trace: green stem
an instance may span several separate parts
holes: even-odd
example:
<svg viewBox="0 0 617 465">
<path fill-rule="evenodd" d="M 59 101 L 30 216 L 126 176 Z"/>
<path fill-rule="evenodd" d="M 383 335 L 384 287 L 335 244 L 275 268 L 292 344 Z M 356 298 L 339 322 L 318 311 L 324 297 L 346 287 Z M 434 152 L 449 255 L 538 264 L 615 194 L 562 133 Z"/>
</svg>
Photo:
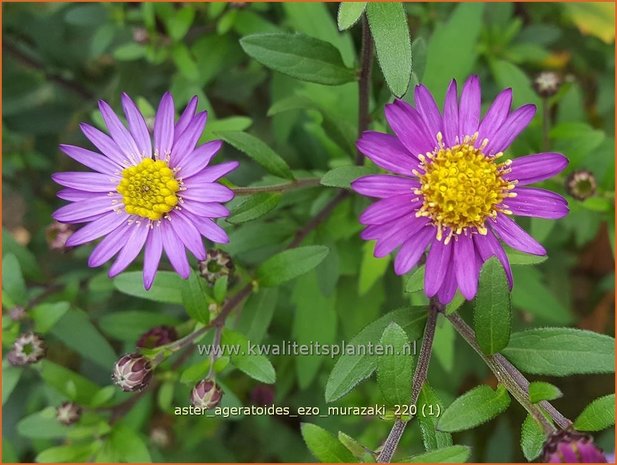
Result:
<svg viewBox="0 0 617 465">
<path fill-rule="evenodd" d="M 320 184 L 320 178 L 306 178 L 278 184 L 265 186 L 233 187 L 232 190 L 236 195 L 248 195 L 265 192 L 282 192 L 294 189 L 319 186 Z"/>
</svg>

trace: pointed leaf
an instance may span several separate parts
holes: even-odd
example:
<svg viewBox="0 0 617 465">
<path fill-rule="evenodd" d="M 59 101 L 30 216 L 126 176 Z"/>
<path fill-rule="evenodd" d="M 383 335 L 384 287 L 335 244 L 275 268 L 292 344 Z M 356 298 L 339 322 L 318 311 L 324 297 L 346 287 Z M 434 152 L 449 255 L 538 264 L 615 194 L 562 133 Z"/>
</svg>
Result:
<svg viewBox="0 0 617 465">
<path fill-rule="evenodd" d="M 467 392 L 458 398 L 446 409 L 438 423 L 437 427 L 440 431 L 455 432 L 469 429 L 484 423 L 495 417 L 500 413 L 506 410 L 510 403 L 510 397 L 504 386 L 499 385 L 495 391 L 486 385 L 481 385 Z"/>
</svg>

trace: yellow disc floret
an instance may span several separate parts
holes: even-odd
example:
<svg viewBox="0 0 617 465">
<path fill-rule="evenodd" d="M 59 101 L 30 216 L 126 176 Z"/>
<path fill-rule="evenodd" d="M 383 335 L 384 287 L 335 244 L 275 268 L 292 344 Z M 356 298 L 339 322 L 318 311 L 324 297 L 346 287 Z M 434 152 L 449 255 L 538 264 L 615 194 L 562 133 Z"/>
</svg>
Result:
<svg viewBox="0 0 617 465">
<path fill-rule="evenodd" d="M 437 239 L 442 240 L 444 229 L 449 229 L 446 244 L 453 234 L 460 234 L 469 228 L 482 234 L 486 234 L 485 219 L 497 216 L 498 211 L 508 212 L 502 203 L 504 198 L 516 195 L 509 192 L 515 185 L 502 177 L 509 171 L 510 160 L 500 164 L 495 161 L 501 154 L 490 157 L 485 155 L 482 151 L 487 141 L 478 148 L 474 146 L 476 139 L 467 137 L 462 143 L 448 148 L 442 146 L 439 134 L 440 147 L 432 153 L 420 157 L 421 162 L 420 167 L 424 172 L 415 171 L 420 180 L 421 186 L 415 193 L 420 195 L 423 203 L 416 215 L 430 218 L 437 227 Z"/>
<path fill-rule="evenodd" d="M 126 213 L 139 216 L 151 220 L 159 220 L 179 203 L 178 194 L 181 187 L 172 170 L 165 161 L 145 158 L 137 165 L 124 169 L 121 174 L 122 178 L 116 189 L 122 196 Z"/>
</svg>

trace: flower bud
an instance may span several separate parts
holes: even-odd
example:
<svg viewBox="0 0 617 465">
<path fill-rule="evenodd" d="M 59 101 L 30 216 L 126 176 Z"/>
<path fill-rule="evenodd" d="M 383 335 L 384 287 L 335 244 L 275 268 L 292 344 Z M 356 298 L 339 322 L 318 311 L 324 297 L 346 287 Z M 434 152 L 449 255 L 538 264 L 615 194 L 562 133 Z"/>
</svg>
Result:
<svg viewBox="0 0 617 465">
<path fill-rule="evenodd" d="M 161 448 L 165 448 L 169 447 L 172 443 L 172 436 L 171 432 L 168 427 L 162 426 L 154 426 L 150 431 L 150 439 L 151 443 L 157 447 Z"/>
<path fill-rule="evenodd" d="M 123 391 L 128 392 L 140 391 L 148 385 L 152 377 L 152 366 L 149 360 L 140 354 L 136 353 L 124 355 L 116 362 L 112 376 L 112 379 Z"/>
<path fill-rule="evenodd" d="M 594 445 L 592 437 L 588 435 L 574 431 L 559 431 L 552 434 L 544 445 L 542 462 L 549 463 L 606 463 L 607 460 L 601 449 Z"/>
<path fill-rule="evenodd" d="M 68 426 L 73 424 L 79 421 L 82 412 L 82 408 L 78 405 L 72 402 L 63 402 L 56 410 L 56 419 L 61 423 Z"/>
<path fill-rule="evenodd" d="M 17 322 L 22 320 L 26 318 L 27 314 L 23 306 L 15 306 L 9 311 L 9 315 L 12 320 Z"/>
<path fill-rule="evenodd" d="M 220 387 L 214 380 L 208 379 L 203 379 L 194 386 L 191 396 L 191 402 L 194 407 L 205 409 L 211 409 L 215 407 L 220 403 L 223 393 Z"/>
<path fill-rule="evenodd" d="M 274 388 L 270 385 L 261 384 L 253 388 L 250 394 L 250 400 L 251 404 L 258 406 L 268 406 L 274 404 Z"/>
<path fill-rule="evenodd" d="M 74 229 L 71 225 L 57 222 L 55 222 L 46 227 L 45 233 L 46 239 L 50 250 L 54 250 L 58 251 L 63 252 L 67 250 L 66 246 L 66 242 L 73 233 Z"/>
<path fill-rule="evenodd" d="M 229 254 L 220 250 L 215 249 L 213 250 L 208 250 L 207 253 L 206 259 L 199 262 L 199 268 L 201 276 L 205 279 L 210 286 L 214 285 L 217 280 L 226 275 L 231 282 L 234 270 L 234 265 Z"/>
<path fill-rule="evenodd" d="M 177 339 L 177 334 L 175 328 L 163 325 L 151 329 L 140 336 L 136 345 L 139 348 L 147 348 L 151 349 L 157 347 L 171 343 Z"/>
<path fill-rule="evenodd" d="M 13 348 L 8 355 L 8 361 L 14 366 L 22 366 L 35 363 L 42 359 L 46 353 L 46 345 L 42 337 L 35 333 L 31 332 L 27 332 L 20 335 L 13 344 Z"/>
<path fill-rule="evenodd" d="M 533 85 L 535 90 L 539 96 L 546 98 L 550 97 L 556 94 L 560 87 L 562 82 L 560 77 L 557 73 L 550 71 L 545 71 L 538 74 L 534 80 Z"/>
<path fill-rule="evenodd" d="M 595 177 L 592 172 L 585 170 L 576 170 L 569 175 L 566 180 L 566 192 L 578 200 L 584 200 L 594 195 L 596 191 L 597 185 Z"/>
</svg>

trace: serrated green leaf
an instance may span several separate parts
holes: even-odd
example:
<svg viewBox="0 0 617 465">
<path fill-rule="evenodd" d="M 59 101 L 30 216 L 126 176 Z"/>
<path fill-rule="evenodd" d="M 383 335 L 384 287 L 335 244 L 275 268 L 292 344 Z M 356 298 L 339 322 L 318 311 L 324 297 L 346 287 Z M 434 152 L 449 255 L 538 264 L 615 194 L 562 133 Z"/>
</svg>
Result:
<svg viewBox="0 0 617 465">
<path fill-rule="evenodd" d="M 326 463 L 351 463 L 358 461 L 334 436 L 324 429 L 316 425 L 308 423 L 301 423 L 301 434 L 307 446 L 313 455 L 320 461 Z"/>
<path fill-rule="evenodd" d="M 436 430 L 438 419 L 437 415 L 423 415 L 421 414 L 416 417 L 421 430 L 424 446 L 427 451 L 444 448 L 452 445 L 452 434 Z M 445 407 L 432 388 L 426 382 L 421 390 L 417 403 L 418 406 L 432 406 L 432 412 L 443 411 Z"/>
<path fill-rule="evenodd" d="M 23 277 L 21 267 L 15 255 L 11 254 L 7 254 L 3 257 L 2 264 L 2 288 L 16 305 L 24 306 L 27 304 L 28 298 L 26 285 Z"/>
<path fill-rule="evenodd" d="M 612 337 L 578 329 L 568 328 L 537 328 L 512 334 L 508 347 L 503 350 L 503 354 L 515 365 L 521 370 L 528 373 L 558 376 L 566 376 L 574 374 L 605 373 L 610 373 L 614 371 L 615 359 L 615 342 Z"/>
<path fill-rule="evenodd" d="M 533 417 L 528 414 L 521 427 L 521 448 L 526 459 L 529 461 L 535 460 L 541 453 L 545 440 L 545 436 L 542 428 Z"/>
<path fill-rule="evenodd" d="M 596 399 L 590 403 L 576 419 L 573 426 L 580 431 L 599 431 L 610 427 L 615 424 L 615 394 L 611 394 Z"/>
<path fill-rule="evenodd" d="M 265 66 L 297 79 L 312 82 L 329 85 L 338 85 L 355 80 L 355 72 L 344 65 L 339 50 L 329 43 L 300 33 L 265 33 L 246 36 L 240 39 L 240 44 L 247 54 Z"/>
<path fill-rule="evenodd" d="M 404 463 L 463 463 L 467 461 L 471 452 L 470 446 L 454 445 L 453 446 L 437 449 L 418 455 L 406 458 L 400 462 Z"/>
<path fill-rule="evenodd" d="M 389 88 L 395 96 L 402 97 L 407 90 L 411 76 L 412 67 L 411 42 L 407 20 L 407 15 L 401 2 L 369 2 L 366 8 L 366 12 L 374 43 L 379 64 Z"/>
<path fill-rule="evenodd" d="M 190 274 L 189 279 L 182 283 L 181 293 L 184 308 L 190 317 L 201 323 L 208 323 L 210 320 L 210 316 L 209 307 L 210 299 L 206 291 L 206 284 L 204 279 L 194 269 Z"/>
<path fill-rule="evenodd" d="M 475 387 L 455 400 L 443 413 L 437 425 L 439 431 L 454 432 L 466 430 L 487 422 L 502 412 L 506 410 L 510 403 L 510 397 L 504 386 L 500 385 L 494 390 L 485 385 Z"/>
<path fill-rule="evenodd" d="M 483 264 L 481 271 L 478 290 L 474 304 L 474 325 L 478 344 L 485 354 L 491 355 L 501 350 L 508 345 L 511 329 L 511 303 L 508 283 L 505 271 L 497 258 L 492 257 Z"/>
<path fill-rule="evenodd" d="M 295 179 L 288 165 L 282 157 L 260 139 L 250 134 L 244 132 L 230 131 L 224 132 L 217 132 L 216 135 L 233 146 L 238 150 L 244 153 L 272 174 L 284 178 Z"/>
<path fill-rule="evenodd" d="M 405 405 L 409 403 L 411 396 L 411 382 L 414 363 L 414 359 L 409 350 L 410 346 L 408 337 L 404 330 L 397 323 L 392 322 L 386 327 L 381 338 L 380 343 L 384 350 L 388 350 L 392 349 L 392 353 L 386 353 L 378 357 L 377 370 L 377 380 L 381 391 L 387 404 L 391 406 L 398 405 Z"/>
<path fill-rule="evenodd" d="M 144 289 L 142 273 L 137 271 L 135 272 L 125 272 L 114 278 L 114 286 L 121 292 L 133 296 L 154 301 L 175 304 L 182 304 L 182 299 L 181 290 L 183 286 L 183 280 L 175 272 L 159 271 L 151 288 L 149 291 Z"/>
<path fill-rule="evenodd" d="M 544 400 L 550 401 L 562 397 L 562 392 L 555 386 L 547 382 L 538 381 L 534 382 L 531 382 L 528 388 L 529 398 L 532 403 L 537 403 Z"/>
<path fill-rule="evenodd" d="M 274 209 L 279 204 L 281 197 L 281 193 L 274 193 L 265 192 L 252 195 L 242 199 L 238 203 L 232 210 L 232 215 L 226 220 L 233 224 L 238 224 L 256 219 L 266 214 Z"/>
<path fill-rule="evenodd" d="M 365 175 L 373 174 L 375 171 L 367 167 L 359 166 L 342 166 L 333 169 L 325 173 L 321 178 L 320 183 L 325 186 L 343 188 L 350 188 L 351 182 Z"/>
<path fill-rule="evenodd" d="M 330 250 L 324 246 L 305 246 L 283 251 L 271 257 L 259 266 L 256 272 L 256 277 L 260 285 L 266 287 L 274 287 L 299 276 L 311 270 L 321 263 L 327 255 Z"/>
<path fill-rule="evenodd" d="M 338 29 L 341 31 L 348 29 L 358 22 L 365 10 L 367 2 L 341 2 L 338 9 L 337 20 Z"/>
</svg>

